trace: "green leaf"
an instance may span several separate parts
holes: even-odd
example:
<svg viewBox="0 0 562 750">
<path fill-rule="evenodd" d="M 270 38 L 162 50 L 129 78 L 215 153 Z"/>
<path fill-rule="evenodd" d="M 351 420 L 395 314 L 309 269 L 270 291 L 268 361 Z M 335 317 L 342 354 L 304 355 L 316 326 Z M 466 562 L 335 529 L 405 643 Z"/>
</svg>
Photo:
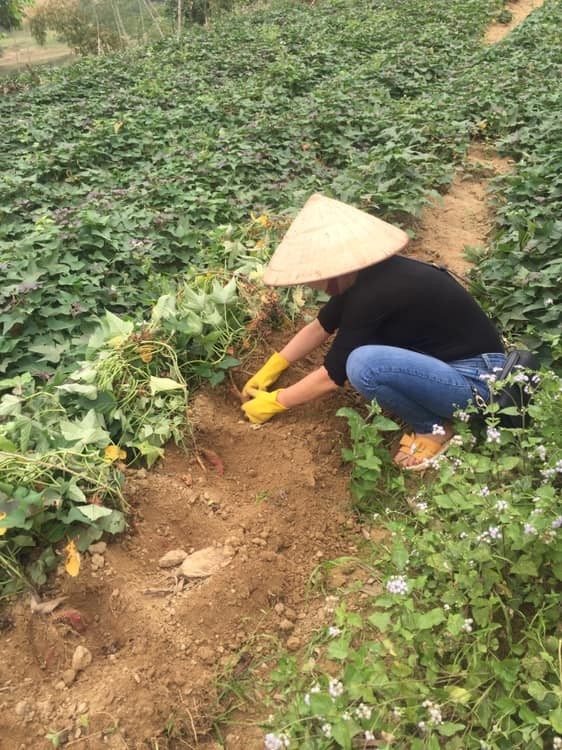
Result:
<svg viewBox="0 0 562 750">
<path fill-rule="evenodd" d="M 446 618 L 444 611 L 440 606 L 425 613 L 416 614 L 415 622 L 418 629 L 423 630 L 430 629 L 443 622 Z"/>
<path fill-rule="evenodd" d="M 437 730 L 439 734 L 443 736 L 450 737 L 459 732 L 464 730 L 465 726 L 464 724 L 449 722 L 444 722 L 438 726 Z"/>
<path fill-rule="evenodd" d="M 353 738 L 351 721 L 340 720 L 332 725 L 332 737 L 334 741 L 338 743 L 339 746 L 345 750 L 351 750 L 352 746 L 352 736 Z"/>
<path fill-rule="evenodd" d="M 538 570 L 537 565 L 533 559 L 533 558 L 528 555 L 522 555 L 511 567 L 511 573 L 527 577 L 534 577 L 538 576 Z"/>
<path fill-rule="evenodd" d="M 81 395 L 90 400 L 95 400 L 98 395 L 98 390 L 94 384 L 68 383 L 60 386 L 56 386 L 57 390 L 67 393 L 73 393 Z"/>
<path fill-rule="evenodd" d="M 335 640 L 331 641 L 328 648 L 328 654 L 330 658 L 341 661 L 346 659 L 349 655 L 350 650 L 349 645 L 349 640 L 342 638 Z"/>
<path fill-rule="evenodd" d="M 97 520 L 97 526 L 104 531 L 111 534 L 118 534 L 123 532 L 126 527 L 126 521 L 122 512 L 117 510 L 113 510 L 110 515 Z"/>
<path fill-rule="evenodd" d="M 388 626 L 391 621 L 391 614 L 387 612 L 376 612 L 368 617 L 368 622 L 383 633 L 388 629 Z"/>
<path fill-rule="evenodd" d="M 450 701 L 456 704 L 464 705 L 468 704 L 471 698 L 471 692 L 463 687 L 457 686 L 453 686 L 451 687 L 447 687 L 448 696 Z"/>
<path fill-rule="evenodd" d="M 67 441 L 72 444 L 73 448 L 78 451 L 87 445 L 94 445 L 101 448 L 111 443 L 110 435 L 102 426 L 103 418 L 92 409 L 86 413 L 83 419 L 74 421 L 64 420 L 60 422 L 60 432 Z"/>
<path fill-rule="evenodd" d="M 527 691 L 535 700 L 539 702 L 543 701 L 545 697 L 549 691 L 543 684 L 535 680 L 529 683 L 527 687 Z"/>
<path fill-rule="evenodd" d="M 94 522 L 106 516 L 110 515 L 113 511 L 106 507 L 93 504 L 89 504 L 87 505 L 81 505 L 77 508 L 79 512 L 91 521 Z"/>
<path fill-rule="evenodd" d="M 562 708 L 558 707 L 550 712 L 548 717 L 551 723 L 552 729 L 558 734 L 562 734 Z"/>
<path fill-rule="evenodd" d="M 151 376 L 150 379 L 150 390 L 153 395 L 163 392 L 180 389 L 185 389 L 185 384 L 173 380 L 169 378 L 163 378 Z"/>
<path fill-rule="evenodd" d="M 0 451 L 8 452 L 9 453 L 13 453 L 17 451 L 17 448 L 15 444 L 2 435 L 0 435 Z"/>
<path fill-rule="evenodd" d="M 408 562 L 409 558 L 409 553 L 407 549 L 398 541 L 393 547 L 391 553 L 391 558 L 392 562 L 398 570 L 403 570 L 406 566 Z"/>
<path fill-rule="evenodd" d="M 151 319 L 152 324 L 155 328 L 162 320 L 167 320 L 175 317 L 176 313 L 176 294 L 168 294 L 160 296 L 152 310 Z"/>
</svg>

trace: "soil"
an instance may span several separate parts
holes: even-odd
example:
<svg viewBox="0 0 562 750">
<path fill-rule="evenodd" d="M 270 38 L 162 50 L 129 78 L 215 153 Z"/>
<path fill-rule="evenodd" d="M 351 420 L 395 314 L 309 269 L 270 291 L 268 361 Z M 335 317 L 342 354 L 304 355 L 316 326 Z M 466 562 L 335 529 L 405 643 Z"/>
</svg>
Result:
<svg viewBox="0 0 562 750">
<path fill-rule="evenodd" d="M 246 694 L 245 712 L 227 725 L 220 720 L 235 706 L 235 693 L 224 688 L 234 680 L 266 674 L 276 653 L 284 648 L 300 656 L 310 634 L 333 619 L 331 594 L 359 575 L 353 565 L 341 564 L 332 569 L 323 588 L 310 585 L 323 562 L 357 555 L 364 536 L 378 531 L 363 527 L 352 511 L 348 487 L 348 467 L 341 462 L 341 449 L 348 439 L 345 420 L 335 416 L 338 406 L 360 403 L 348 389 L 256 428 L 241 418 L 240 404 L 229 384 L 200 392 L 192 401 L 193 434 L 188 452 L 170 445 L 164 460 L 151 471 L 127 469 L 125 492 L 131 507 L 129 531 L 120 539 L 84 555 L 79 577 L 71 578 L 61 569 L 41 594 L 42 602 L 64 595 L 66 600 L 50 614 L 33 613 L 26 595 L 0 613 L 0 749 L 32 750 L 62 745 L 80 750 L 104 748 L 201 748 L 205 750 L 262 750 L 264 737 L 256 722 L 266 714 L 266 694 Z M 448 194 L 424 213 L 417 236 L 409 251 L 413 256 L 440 262 L 463 274 L 467 269 L 463 247 L 484 245 L 493 220 L 485 201 L 487 180 L 510 165 L 476 144 Z M 204 579 L 183 579 L 157 563 L 171 549 L 189 553 L 212 546 L 227 552 L 223 566 Z M 232 376 L 239 387 L 262 363 L 271 350 L 282 345 L 292 332 L 277 333 Z M 282 376 L 280 386 L 296 380 L 320 362 L 318 356 L 299 363 Z M 519 1 L 516 8 L 531 10 L 539 4 Z"/>
</svg>

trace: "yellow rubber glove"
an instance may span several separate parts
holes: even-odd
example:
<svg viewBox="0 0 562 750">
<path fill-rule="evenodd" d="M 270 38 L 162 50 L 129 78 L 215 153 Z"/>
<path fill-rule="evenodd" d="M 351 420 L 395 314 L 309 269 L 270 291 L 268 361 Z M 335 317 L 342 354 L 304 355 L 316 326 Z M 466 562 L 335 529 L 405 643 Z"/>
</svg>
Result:
<svg viewBox="0 0 562 750">
<path fill-rule="evenodd" d="M 288 409 L 278 402 L 277 396 L 282 389 L 278 389 L 270 392 L 254 388 L 249 390 L 251 400 L 242 405 L 241 408 L 245 413 L 250 422 L 257 424 L 261 424 L 267 421 L 276 414 Z"/>
<path fill-rule="evenodd" d="M 288 368 L 290 364 L 283 356 L 278 353 L 274 353 L 260 370 L 246 382 L 242 390 L 243 396 L 250 395 L 250 390 L 253 389 L 265 390 L 278 379 L 282 372 Z"/>
</svg>

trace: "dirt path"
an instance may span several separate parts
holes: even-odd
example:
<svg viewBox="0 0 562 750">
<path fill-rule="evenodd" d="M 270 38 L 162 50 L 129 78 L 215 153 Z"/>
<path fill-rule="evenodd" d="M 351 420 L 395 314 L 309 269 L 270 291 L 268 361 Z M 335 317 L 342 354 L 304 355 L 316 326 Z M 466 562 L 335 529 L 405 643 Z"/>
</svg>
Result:
<svg viewBox="0 0 562 750">
<path fill-rule="evenodd" d="M 283 647 L 296 653 L 315 629 L 332 620 L 330 597 L 308 586 L 320 562 L 357 553 L 363 532 L 350 509 L 347 468 L 341 463 L 341 447 L 348 438 L 345 422 L 334 416 L 338 406 L 357 402 L 347 390 L 332 399 L 305 407 L 257 429 L 240 419 L 239 404 L 227 386 L 199 394 L 192 405 L 197 448 L 215 451 L 225 465 L 222 476 L 209 464 L 170 448 L 163 463 L 150 472 L 130 470 L 125 492 L 132 509 L 132 527 L 122 540 L 85 556 L 79 578 L 71 579 L 62 571 L 42 593 L 43 599 L 64 595 L 68 597 L 53 615 L 32 614 L 27 597 L 22 597 L 11 609 L 0 613 L 0 747 L 4 750 L 34 750 L 56 746 L 50 735 L 78 750 L 109 748 L 202 748 L 206 750 L 262 750 L 263 740 L 259 728 L 245 723 L 232 724 L 221 746 L 212 727 L 227 706 L 215 679 L 232 666 L 235 674 L 267 672 L 270 657 Z M 509 163 L 475 145 L 449 193 L 426 211 L 411 254 L 445 263 L 460 272 L 466 270 L 463 247 L 484 244 L 493 220 L 485 203 L 488 177 L 509 168 Z M 210 546 L 226 551 L 228 562 L 210 577 L 189 584 L 157 565 L 164 553 L 181 548 L 186 554 Z M 78 645 L 87 648 L 92 661 L 76 674 L 70 668 Z M 239 385 L 260 363 L 267 352 L 258 352 L 235 377 Z M 329 584 L 337 589 L 355 572 L 341 567 L 330 576 Z M 312 359 L 292 368 L 281 383 L 292 381 L 316 364 Z M 515 8 L 529 12 L 540 3 L 519 1 Z M 248 696 L 261 712 L 265 696 Z M 268 342 L 273 348 L 287 338 L 288 333 Z M 73 626 L 69 609 L 81 613 Z"/>
</svg>

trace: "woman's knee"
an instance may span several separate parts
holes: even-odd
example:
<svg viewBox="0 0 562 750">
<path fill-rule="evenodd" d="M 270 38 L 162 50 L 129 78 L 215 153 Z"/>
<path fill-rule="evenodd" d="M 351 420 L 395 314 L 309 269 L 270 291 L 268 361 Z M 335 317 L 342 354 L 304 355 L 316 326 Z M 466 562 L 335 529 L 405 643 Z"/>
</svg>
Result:
<svg viewBox="0 0 562 750">
<path fill-rule="evenodd" d="M 372 386 L 373 363 L 376 362 L 376 356 L 374 352 L 375 346 L 368 345 L 355 348 L 348 357 L 346 364 L 346 371 L 347 377 L 352 386 L 357 390 L 362 391 L 366 385 Z"/>
</svg>

